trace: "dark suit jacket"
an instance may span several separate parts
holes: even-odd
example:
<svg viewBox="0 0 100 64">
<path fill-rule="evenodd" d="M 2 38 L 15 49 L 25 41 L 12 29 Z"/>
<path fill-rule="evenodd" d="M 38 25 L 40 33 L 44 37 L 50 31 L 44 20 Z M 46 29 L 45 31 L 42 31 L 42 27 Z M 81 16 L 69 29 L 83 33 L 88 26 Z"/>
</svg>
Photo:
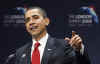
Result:
<svg viewBox="0 0 100 64">
<path fill-rule="evenodd" d="M 86 55 L 81 55 L 73 50 L 73 49 L 70 45 L 65 42 L 65 40 L 61 39 L 59 39 L 53 38 L 49 36 L 47 42 L 44 52 L 42 59 L 41 64 L 83 64 L 84 61 L 84 64 L 90 64 L 88 59 Z M 15 62 L 11 64 L 31 64 L 31 52 L 32 42 L 28 42 L 27 44 L 17 50 L 15 55 L 15 59 L 13 59 L 14 61 Z"/>
</svg>

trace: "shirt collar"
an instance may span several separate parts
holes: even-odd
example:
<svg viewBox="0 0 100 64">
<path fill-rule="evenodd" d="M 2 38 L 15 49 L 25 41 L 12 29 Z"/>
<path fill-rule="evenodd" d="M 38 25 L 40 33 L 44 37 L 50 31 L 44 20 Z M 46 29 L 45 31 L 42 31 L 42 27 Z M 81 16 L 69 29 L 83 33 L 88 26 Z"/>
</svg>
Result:
<svg viewBox="0 0 100 64">
<path fill-rule="evenodd" d="M 38 41 L 40 44 L 41 45 L 46 44 L 48 37 L 48 33 L 45 33 L 47 34 Z M 33 41 L 33 45 L 37 42 L 34 38 L 32 41 Z"/>
</svg>

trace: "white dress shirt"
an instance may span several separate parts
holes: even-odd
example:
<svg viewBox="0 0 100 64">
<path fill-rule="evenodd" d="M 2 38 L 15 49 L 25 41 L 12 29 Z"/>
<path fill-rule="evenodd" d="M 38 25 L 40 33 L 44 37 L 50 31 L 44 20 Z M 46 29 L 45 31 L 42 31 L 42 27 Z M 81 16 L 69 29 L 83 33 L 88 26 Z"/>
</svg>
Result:
<svg viewBox="0 0 100 64">
<path fill-rule="evenodd" d="M 47 41 L 48 37 L 48 33 L 45 33 L 47 34 L 38 41 L 40 44 L 40 46 L 38 47 L 40 54 L 40 62 L 41 62 L 43 54 Z M 31 60 L 32 58 L 32 53 L 34 50 L 34 46 L 37 41 L 34 39 L 31 41 L 33 42 L 31 50 Z"/>
</svg>

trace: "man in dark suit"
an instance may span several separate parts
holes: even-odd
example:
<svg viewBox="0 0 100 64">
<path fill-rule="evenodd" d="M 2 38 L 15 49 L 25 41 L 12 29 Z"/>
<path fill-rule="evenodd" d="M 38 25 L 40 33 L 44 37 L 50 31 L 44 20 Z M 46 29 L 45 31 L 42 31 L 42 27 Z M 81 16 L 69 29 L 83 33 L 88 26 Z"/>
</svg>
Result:
<svg viewBox="0 0 100 64">
<path fill-rule="evenodd" d="M 70 38 L 65 38 L 65 40 L 63 39 L 59 39 L 51 37 L 47 32 L 46 27 L 50 23 L 49 19 L 46 14 L 46 12 L 42 9 L 38 7 L 30 7 L 30 9 L 29 7 L 25 13 L 25 23 L 26 29 L 32 37 L 32 42 L 29 42 L 25 45 L 17 50 L 16 49 L 16 54 L 14 54 L 15 59 L 13 59 L 14 63 L 15 64 L 90 64 L 90 62 L 86 53 L 85 52 L 84 47 L 82 43 L 82 39 L 76 34 L 74 33 L 76 32 L 72 32 L 72 37 Z M 13 64 L 13 62 L 11 63 Z"/>
</svg>

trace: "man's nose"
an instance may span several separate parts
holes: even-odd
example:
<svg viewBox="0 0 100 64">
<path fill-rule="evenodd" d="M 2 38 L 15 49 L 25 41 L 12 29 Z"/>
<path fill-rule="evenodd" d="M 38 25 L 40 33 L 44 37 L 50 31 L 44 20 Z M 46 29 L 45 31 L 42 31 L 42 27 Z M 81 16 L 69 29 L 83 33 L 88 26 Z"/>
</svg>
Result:
<svg viewBox="0 0 100 64">
<path fill-rule="evenodd" d="M 31 17 L 30 22 L 29 26 L 30 24 L 30 26 L 36 24 L 36 23 Z"/>
</svg>

